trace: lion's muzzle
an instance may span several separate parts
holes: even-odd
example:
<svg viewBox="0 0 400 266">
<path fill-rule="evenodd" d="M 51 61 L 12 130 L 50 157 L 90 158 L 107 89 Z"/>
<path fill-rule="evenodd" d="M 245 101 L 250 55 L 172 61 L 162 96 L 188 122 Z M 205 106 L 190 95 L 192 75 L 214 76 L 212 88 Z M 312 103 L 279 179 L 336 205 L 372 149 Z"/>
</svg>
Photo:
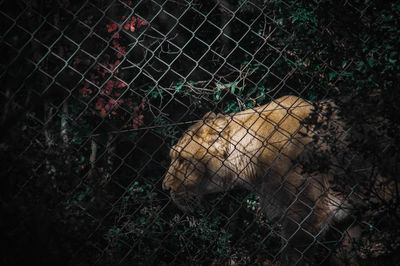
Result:
<svg viewBox="0 0 400 266">
<path fill-rule="evenodd" d="M 162 183 L 162 188 L 164 191 L 168 191 L 172 188 L 167 184 L 166 179 L 165 177 Z"/>
<path fill-rule="evenodd" d="M 171 191 L 173 189 L 174 185 L 174 180 L 173 176 L 169 173 L 167 173 L 164 178 L 162 182 L 162 189 L 165 191 Z"/>
</svg>

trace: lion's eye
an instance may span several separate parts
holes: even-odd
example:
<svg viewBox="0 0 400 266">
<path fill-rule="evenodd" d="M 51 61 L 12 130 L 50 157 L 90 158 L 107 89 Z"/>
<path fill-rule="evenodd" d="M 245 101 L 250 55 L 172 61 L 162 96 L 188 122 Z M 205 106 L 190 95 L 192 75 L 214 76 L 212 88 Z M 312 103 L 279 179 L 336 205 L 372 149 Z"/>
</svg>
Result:
<svg viewBox="0 0 400 266">
<path fill-rule="evenodd" d="M 178 157 L 177 160 L 179 164 L 183 164 L 184 163 L 184 159 L 180 157 Z"/>
</svg>

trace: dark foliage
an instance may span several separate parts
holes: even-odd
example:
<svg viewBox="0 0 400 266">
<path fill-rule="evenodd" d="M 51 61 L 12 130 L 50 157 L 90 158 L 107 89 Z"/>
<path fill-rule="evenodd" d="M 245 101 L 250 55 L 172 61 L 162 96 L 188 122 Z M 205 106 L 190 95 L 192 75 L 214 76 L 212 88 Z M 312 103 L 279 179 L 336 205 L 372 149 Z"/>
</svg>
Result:
<svg viewBox="0 0 400 266">
<path fill-rule="evenodd" d="M 231 113 L 257 106 L 283 95 L 292 94 L 311 100 L 334 99 L 339 105 L 342 118 L 351 129 L 350 148 L 358 161 L 338 174 L 337 185 L 350 190 L 348 179 L 363 189 L 369 184 L 361 177 L 352 175 L 358 166 L 367 163 L 384 176 L 386 181 L 397 183 L 400 170 L 399 91 L 400 4 L 395 1 L 278 1 L 233 1 L 169 1 L 153 0 L 131 1 L 48 1 L 0 1 L 0 78 L 2 86 L 0 90 L 0 162 L 0 237 L 4 248 L 0 261 L 1 265 L 27 265 L 36 262 L 42 265 L 151 265 L 226 264 L 232 262 L 243 264 L 270 263 L 279 251 L 279 228 L 274 228 L 258 213 L 258 197 L 241 191 L 216 195 L 193 215 L 180 212 L 161 188 L 161 180 L 168 166 L 168 151 L 188 126 L 208 111 Z M 392 197 L 363 202 L 359 221 L 365 225 L 359 252 L 363 265 L 394 265 L 399 259 L 399 195 L 395 188 Z M 330 170 L 322 154 L 310 167 Z"/>
</svg>

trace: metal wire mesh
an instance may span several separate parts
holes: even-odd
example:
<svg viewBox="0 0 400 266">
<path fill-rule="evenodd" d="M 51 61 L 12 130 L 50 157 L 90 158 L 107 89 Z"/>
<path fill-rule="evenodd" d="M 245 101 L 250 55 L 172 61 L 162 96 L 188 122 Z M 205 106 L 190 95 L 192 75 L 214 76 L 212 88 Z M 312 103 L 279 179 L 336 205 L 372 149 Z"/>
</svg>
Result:
<svg viewBox="0 0 400 266">
<path fill-rule="evenodd" d="M 326 263 L 333 253 L 342 260 L 343 239 L 355 225 L 369 226 L 371 235 L 387 240 L 389 236 L 377 233 L 372 223 L 382 224 L 383 217 L 361 219 L 357 212 L 347 215 L 344 228 L 332 224 L 334 212 L 317 227 L 313 220 L 330 186 L 322 188 L 316 183 L 292 185 L 293 176 L 307 176 L 297 169 L 286 169 L 291 174 L 275 173 L 279 162 L 292 160 L 285 147 L 274 146 L 272 141 L 278 134 L 297 148 L 303 148 L 303 142 L 296 142 L 307 121 L 290 113 L 296 102 L 276 107 L 285 109 L 285 114 L 276 120 L 263 117 L 263 112 L 255 108 L 287 94 L 316 102 L 337 95 L 338 86 L 350 81 L 351 71 L 361 66 L 349 59 L 352 52 L 345 49 L 346 40 L 340 38 L 329 41 L 336 26 L 341 27 L 337 13 L 330 12 L 332 7 L 356 17 L 366 25 L 369 20 L 369 3 L 316 1 L 309 5 L 299 1 L 166 1 L 159 0 L 125 1 L 32 1 L 0 1 L 0 7 L 2 128 L 1 143 L 2 159 L 6 164 L 2 171 L 4 192 L 1 198 L 2 210 L 10 219 L 2 225 L 9 255 L 3 259 L 4 265 L 23 263 L 27 260 L 70 265 L 224 264 L 228 265 L 294 263 Z M 258 189 L 232 190 L 225 186 L 190 212 L 176 208 L 176 199 L 162 189 L 162 184 L 171 169 L 169 152 L 185 150 L 175 144 L 186 135 L 187 128 L 196 123 L 199 131 L 209 130 L 220 135 L 207 147 L 192 135 L 188 145 L 198 144 L 207 153 L 222 138 L 234 149 L 244 153 L 245 147 L 222 134 L 233 125 L 247 131 L 243 137 L 263 143 L 265 150 L 276 155 L 269 166 L 264 165 L 263 179 L 276 175 L 281 182 L 272 195 L 256 194 Z M 360 176 L 377 175 L 374 168 L 361 175 L 358 170 L 354 184 L 347 183 L 345 197 L 332 204 L 340 206 L 336 212 L 344 211 L 348 200 L 359 197 Z M 358 243 L 352 256 L 368 257 L 367 253 L 390 254 L 388 247 L 381 249 Z M 181 170 L 185 178 L 170 177 L 180 188 L 187 187 L 187 177 L 206 166 L 196 165 L 191 171 Z M 258 117 L 245 128 L 238 120 L 242 110 L 254 111 Z M 221 128 L 216 128 L 209 111 L 225 114 L 231 120 Z M 258 149 L 241 158 L 248 163 L 236 174 L 240 180 L 248 165 L 256 164 Z M 346 154 L 340 164 L 358 166 L 357 153 Z M 264 127 L 272 127 L 269 134 L 261 135 L 251 127 L 262 121 Z M 304 194 L 318 186 L 320 198 L 310 201 Z M 288 130 L 281 126 L 289 121 L 299 125 L 295 130 Z M 290 203 L 280 206 L 283 193 L 289 193 Z M 322 156 L 314 159 L 311 168 L 327 158 Z M 368 39 L 361 35 L 354 38 L 359 42 L 367 44 Z M 399 238 L 391 241 L 391 250 L 398 248 Z M 226 154 L 220 159 L 221 167 L 229 163 Z M 296 212 L 295 208 L 306 213 L 296 216 L 287 214 Z M 323 132 L 313 128 L 314 135 L 323 136 Z M 268 217 L 276 207 L 279 215 Z M 325 114 L 318 107 L 314 113 Z"/>
</svg>

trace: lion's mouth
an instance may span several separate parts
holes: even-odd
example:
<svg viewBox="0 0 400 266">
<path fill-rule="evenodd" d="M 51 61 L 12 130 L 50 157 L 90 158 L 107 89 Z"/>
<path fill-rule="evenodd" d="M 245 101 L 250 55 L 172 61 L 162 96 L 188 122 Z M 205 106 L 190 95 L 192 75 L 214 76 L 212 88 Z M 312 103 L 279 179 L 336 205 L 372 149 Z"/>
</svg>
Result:
<svg viewBox="0 0 400 266">
<path fill-rule="evenodd" d="M 174 202 L 178 207 L 180 209 L 185 212 L 194 212 L 196 206 L 200 205 L 201 198 L 200 196 L 190 193 L 171 193 L 171 196 Z"/>
</svg>

